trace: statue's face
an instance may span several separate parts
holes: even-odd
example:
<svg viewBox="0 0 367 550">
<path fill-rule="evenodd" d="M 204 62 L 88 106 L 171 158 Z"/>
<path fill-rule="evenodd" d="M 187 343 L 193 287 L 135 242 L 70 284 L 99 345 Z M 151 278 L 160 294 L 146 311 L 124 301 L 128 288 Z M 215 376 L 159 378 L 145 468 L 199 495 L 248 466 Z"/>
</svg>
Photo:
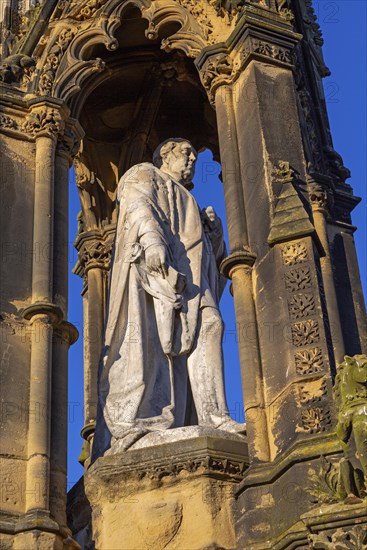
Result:
<svg viewBox="0 0 367 550">
<path fill-rule="evenodd" d="M 367 356 L 365 355 L 356 355 L 355 358 L 357 364 L 359 368 L 362 368 L 366 366 L 367 364 Z"/>
<path fill-rule="evenodd" d="M 177 180 L 183 183 L 187 183 L 191 182 L 194 176 L 197 157 L 198 156 L 189 142 L 181 142 L 175 147 L 165 159 L 165 163 L 170 173 L 175 176 Z"/>
</svg>

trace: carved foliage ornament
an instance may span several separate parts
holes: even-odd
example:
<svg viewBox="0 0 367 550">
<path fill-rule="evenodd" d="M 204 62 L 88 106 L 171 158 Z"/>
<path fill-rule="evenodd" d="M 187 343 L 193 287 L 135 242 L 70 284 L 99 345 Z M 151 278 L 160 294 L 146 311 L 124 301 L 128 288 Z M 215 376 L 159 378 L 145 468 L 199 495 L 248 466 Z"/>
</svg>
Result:
<svg viewBox="0 0 367 550">
<path fill-rule="evenodd" d="M 317 534 L 309 535 L 310 548 L 314 550 L 367 550 L 367 528 L 362 525 L 349 528 L 339 528 L 333 532 L 324 532 Z"/>
<path fill-rule="evenodd" d="M 71 12 L 70 16 L 79 21 L 83 21 L 90 18 L 94 16 L 99 9 L 105 4 L 106 4 L 108 0 L 87 0 L 82 7 L 77 7 L 81 4 L 76 0 L 71 4 Z"/>
<path fill-rule="evenodd" d="M 18 125 L 16 121 L 9 116 L 4 114 L 0 114 L 0 128 L 9 129 L 15 130 L 18 129 Z"/>
<path fill-rule="evenodd" d="M 314 315 L 316 311 L 315 300 L 313 294 L 306 293 L 308 294 L 295 294 L 289 299 L 288 304 L 289 312 L 291 320 L 296 320 L 301 318 L 308 317 Z"/>
<path fill-rule="evenodd" d="M 312 282 L 310 269 L 307 267 L 301 267 L 297 269 L 292 269 L 285 273 L 285 283 L 286 287 L 289 292 L 295 292 L 312 288 Z"/>
<path fill-rule="evenodd" d="M 255 54 L 272 59 L 281 63 L 292 64 L 292 55 L 289 49 L 263 41 L 249 37 L 241 44 L 239 53 L 234 60 L 226 53 L 222 53 L 208 59 L 200 71 L 202 82 L 209 95 L 209 99 L 213 102 L 215 97 L 215 91 L 220 85 L 233 83 L 242 70 L 244 66 L 249 60 L 251 55 Z"/>
<path fill-rule="evenodd" d="M 285 245 L 282 249 L 282 253 L 283 261 L 286 266 L 292 266 L 304 262 L 308 260 L 308 255 L 306 245 L 297 241 L 296 243 L 292 243 Z"/>
<path fill-rule="evenodd" d="M 138 467 L 134 466 L 124 468 L 122 473 L 124 477 L 130 480 L 133 478 L 140 480 L 146 479 L 154 481 L 158 481 L 165 477 L 176 477 L 182 472 L 194 473 L 198 471 L 204 471 L 204 475 L 209 475 L 218 476 L 224 479 L 238 481 L 242 480 L 247 467 L 246 463 L 231 458 L 205 455 L 190 458 L 188 459 L 176 458 L 171 459 L 165 464 L 160 461 L 156 463 L 152 460 L 148 462 L 139 464 Z"/>
<path fill-rule="evenodd" d="M 73 158 L 77 153 L 80 146 L 80 140 L 76 136 L 72 129 L 66 126 L 63 134 L 59 136 L 58 148 L 58 152 L 64 154 L 68 157 Z"/>
<path fill-rule="evenodd" d="M 297 351 L 295 355 L 296 369 L 297 374 L 301 375 L 305 375 L 314 374 L 319 372 L 323 370 L 324 365 L 323 360 L 322 351 L 319 347 L 316 347 L 304 350 Z"/>
<path fill-rule="evenodd" d="M 50 95 L 54 82 L 56 73 L 62 58 L 71 41 L 74 38 L 76 30 L 69 28 L 65 28 L 58 34 L 57 38 L 49 50 L 47 51 L 46 60 L 42 68 L 38 84 L 39 92 L 44 95 Z"/>
<path fill-rule="evenodd" d="M 93 241 L 88 243 L 80 250 L 79 255 L 79 259 L 80 263 L 84 266 L 85 273 L 90 269 L 94 268 L 98 268 L 102 269 L 109 270 L 110 266 L 111 257 L 112 249 L 112 244 L 99 241 Z"/>
<path fill-rule="evenodd" d="M 248 58 L 252 53 L 260 55 L 264 57 L 270 58 L 283 63 L 291 64 L 293 63 L 291 51 L 286 48 L 260 40 L 252 38 L 248 38 L 242 46 L 240 54 L 240 63 L 239 69 L 246 62 Z"/>
<path fill-rule="evenodd" d="M 318 321 L 311 319 L 306 321 L 293 324 L 292 327 L 292 341 L 295 346 L 303 346 L 317 342 L 320 338 L 320 334 Z"/>
<path fill-rule="evenodd" d="M 216 88 L 220 85 L 231 82 L 233 71 L 233 61 L 227 54 L 223 53 L 210 59 L 206 64 L 204 69 L 201 74 L 201 79 L 204 86 L 207 90 L 210 90 L 212 97 Z"/>
<path fill-rule="evenodd" d="M 296 431 L 302 431 L 310 434 L 319 433 L 326 430 L 330 426 L 331 422 L 331 416 L 329 411 L 320 406 L 316 407 L 308 408 L 301 410 L 301 427 Z"/>
<path fill-rule="evenodd" d="M 22 126 L 23 131 L 33 136 L 36 136 L 41 133 L 54 137 L 63 132 L 64 124 L 58 112 L 54 109 L 44 109 L 37 111 L 32 111 L 27 117 Z"/>
</svg>

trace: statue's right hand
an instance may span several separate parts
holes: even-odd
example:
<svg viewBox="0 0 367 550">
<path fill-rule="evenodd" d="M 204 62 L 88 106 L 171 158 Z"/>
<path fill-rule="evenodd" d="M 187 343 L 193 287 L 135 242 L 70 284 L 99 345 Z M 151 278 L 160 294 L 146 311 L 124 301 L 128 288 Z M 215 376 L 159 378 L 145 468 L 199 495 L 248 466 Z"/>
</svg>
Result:
<svg viewBox="0 0 367 550">
<path fill-rule="evenodd" d="M 168 273 L 168 268 L 166 247 L 163 245 L 150 245 L 145 251 L 145 259 L 146 265 L 148 269 L 151 273 L 155 272 L 161 274 L 164 279 Z"/>
</svg>

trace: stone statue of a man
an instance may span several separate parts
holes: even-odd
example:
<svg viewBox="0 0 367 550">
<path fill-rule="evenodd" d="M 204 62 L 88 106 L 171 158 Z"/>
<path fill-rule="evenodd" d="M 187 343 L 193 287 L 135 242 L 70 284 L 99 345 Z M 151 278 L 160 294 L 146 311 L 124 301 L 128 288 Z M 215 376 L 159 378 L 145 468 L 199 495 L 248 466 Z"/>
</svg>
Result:
<svg viewBox="0 0 367 550">
<path fill-rule="evenodd" d="M 244 425 L 236 423 L 229 415 L 224 392 L 222 344 L 223 322 L 218 308 L 219 300 L 225 284 L 218 271 L 218 266 L 226 253 L 221 222 L 211 207 L 201 211 L 190 191 L 197 155 L 190 143 L 183 139 L 169 139 L 159 146 L 154 155 L 154 164 L 145 163 L 134 166 L 121 179 L 118 188 L 119 213 L 112 269 L 105 343 L 99 374 L 99 414 L 94 442 L 95 451 L 99 454 L 112 445 L 112 452 L 126 450 L 147 433 L 194 424 L 235 432 L 244 432 Z"/>
</svg>

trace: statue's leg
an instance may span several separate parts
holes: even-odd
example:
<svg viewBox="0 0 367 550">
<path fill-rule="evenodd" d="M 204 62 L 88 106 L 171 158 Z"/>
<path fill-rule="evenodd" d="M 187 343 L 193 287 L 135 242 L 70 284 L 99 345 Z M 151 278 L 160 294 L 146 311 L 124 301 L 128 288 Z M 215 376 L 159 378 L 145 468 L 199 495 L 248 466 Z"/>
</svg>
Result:
<svg viewBox="0 0 367 550">
<path fill-rule="evenodd" d="M 174 428 L 183 427 L 185 424 L 188 386 L 187 357 L 186 354 L 182 356 L 174 357 L 173 362 L 174 389 L 175 397 L 175 406 L 174 415 L 175 419 Z"/>
<path fill-rule="evenodd" d="M 226 404 L 224 391 L 222 345 L 223 323 L 219 313 L 215 308 L 205 307 L 199 311 L 197 340 L 194 348 L 188 358 L 188 371 L 194 400 L 200 425 L 219 425 L 228 413 Z"/>
<path fill-rule="evenodd" d="M 341 484 L 344 495 L 346 495 L 344 501 L 347 504 L 357 504 L 361 502 L 361 499 L 358 498 L 358 491 L 355 484 L 354 474 L 354 470 L 352 465 L 348 458 L 342 458 L 340 462 L 340 472 Z"/>
<path fill-rule="evenodd" d="M 367 488 L 367 415 L 363 412 L 355 413 L 353 417 L 353 431 L 357 452 L 358 458 L 361 464 L 365 480 L 366 490 Z"/>
<path fill-rule="evenodd" d="M 245 427 L 230 418 L 225 396 L 223 364 L 222 339 L 224 325 L 219 311 L 212 307 L 204 307 L 199 311 L 198 333 L 196 345 L 188 358 L 188 370 L 192 391 L 197 413 L 199 425 L 205 425 L 233 432 L 243 432 Z"/>
</svg>

